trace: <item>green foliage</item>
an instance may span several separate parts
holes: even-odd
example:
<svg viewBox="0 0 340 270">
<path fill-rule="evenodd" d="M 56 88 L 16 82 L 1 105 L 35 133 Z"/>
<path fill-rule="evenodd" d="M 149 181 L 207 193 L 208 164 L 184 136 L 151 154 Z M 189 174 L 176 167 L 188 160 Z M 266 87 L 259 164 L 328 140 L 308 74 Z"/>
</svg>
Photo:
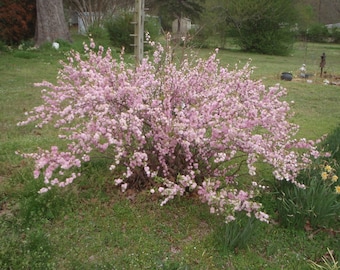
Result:
<svg viewBox="0 0 340 270">
<path fill-rule="evenodd" d="M 332 28 L 328 31 L 330 31 L 330 36 L 332 40 L 332 42 L 337 43 L 339 44 L 340 42 L 340 28 L 336 27 Z"/>
<path fill-rule="evenodd" d="M 134 27 L 131 23 L 133 20 L 133 14 L 131 13 L 126 12 L 111 18 L 106 21 L 105 26 L 107 28 L 112 45 L 120 49 L 124 47 L 126 52 L 132 52 L 134 48 L 130 45 L 134 43 L 134 39 L 130 35 L 134 33 Z"/>
<path fill-rule="evenodd" d="M 22 41 L 18 47 L 19 50 L 32 50 L 32 49 L 34 46 L 34 41 L 32 40 L 25 40 L 27 41 Z"/>
<path fill-rule="evenodd" d="M 326 138 L 323 142 L 323 146 L 325 147 L 325 150 L 330 152 L 332 156 L 333 160 L 334 158 L 340 165 L 340 126 L 337 126 Z"/>
<path fill-rule="evenodd" d="M 27 201 L 27 197 L 23 197 L 26 191 L 22 191 L 16 188 L 17 185 L 31 178 L 27 173 L 27 168 L 17 170 L 13 175 L 11 182 L 1 188 L 0 195 L 0 233 L 1 237 L 0 252 L 0 269 L 55 269 L 54 263 L 51 263 L 53 250 L 48 233 L 43 229 L 47 221 L 40 215 L 34 215 L 41 211 L 40 206 L 46 207 L 41 204 L 35 207 L 36 211 L 35 214 L 30 215 L 30 219 L 26 221 L 23 212 L 24 207 L 30 208 L 30 206 L 23 206 Z"/>
<path fill-rule="evenodd" d="M 106 180 L 112 178 L 112 174 L 104 172 L 106 165 L 98 161 L 88 165 L 82 179 L 75 186 L 82 191 L 74 198 L 67 198 L 69 190 L 58 194 L 59 198 L 53 196 L 38 198 L 37 191 L 39 183 L 32 181 L 31 169 L 21 170 L 29 165 L 23 164 L 15 152 L 19 147 L 34 150 L 37 146 L 44 147 L 50 144 L 53 139 L 49 137 L 52 130 L 42 134 L 32 132 L 33 127 L 17 128 L 15 124 L 25 110 L 39 103 L 40 91 L 33 87 L 34 82 L 55 79 L 59 67 L 58 60 L 66 58 L 63 52 L 54 50 L 47 43 L 46 48 L 41 48 L 35 52 L 39 56 L 35 58 L 18 58 L 12 53 L 2 52 L 0 58 L 0 114 L 0 269 L 153 269 L 176 270 L 193 269 L 281 269 L 310 269 L 307 259 L 312 259 L 319 264 L 328 247 L 334 251 L 337 260 L 340 241 L 339 234 L 331 236 L 322 230 L 313 235 L 294 229 L 287 229 L 271 224 L 259 224 L 247 248 L 242 249 L 238 253 L 225 248 L 225 252 L 217 252 L 217 249 L 223 249 L 223 239 L 215 240 L 224 236 L 225 227 L 221 228 L 221 219 L 209 214 L 209 210 L 197 201 L 181 198 L 162 208 L 158 206 L 159 198 L 132 193 L 121 196 L 112 185 L 108 185 Z M 297 81 L 281 83 L 289 89 L 289 101 L 294 100 L 295 122 L 302 125 L 299 135 L 315 139 L 330 131 L 338 124 L 340 117 L 338 106 L 340 101 L 337 86 L 323 85 L 315 77 L 315 83 L 309 84 Z M 244 63 L 251 57 L 255 66 L 254 77 L 261 77 L 269 86 L 278 81 L 276 75 L 279 71 L 294 69 L 297 63 L 303 63 L 306 50 L 296 43 L 294 57 L 282 57 L 243 53 L 237 50 L 221 50 L 219 54 L 222 62 L 232 66 L 240 61 Z M 334 73 L 340 73 L 339 48 L 328 44 L 308 44 L 307 59 L 311 59 L 326 50 L 328 59 L 332 59 Z M 84 36 L 74 36 L 74 43 L 68 46 L 81 51 Z M 270 215 L 274 210 L 268 211 L 267 206 L 276 202 L 268 194 L 267 198 L 259 198 Z M 212 50 L 200 50 L 200 56 L 206 57 Z M 37 218 L 25 223 L 25 217 L 33 217 L 36 213 Z M 270 201 L 264 204 L 264 199 Z M 29 205 L 24 207 L 26 201 Z"/>
<path fill-rule="evenodd" d="M 90 36 L 94 39 L 96 40 L 99 39 L 107 38 L 108 34 L 107 29 L 104 27 L 93 24 L 88 27 L 87 31 L 89 35 Z"/>
<path fill-rule="evenodd" d="M 252 22 L 244 23 L 239 33 L 240 35 L 234 31 L 236 29 L 231 29 L 230 33 L 233 37 L 234 35 L 236 42 L 234 42 L 244 50 L 248 51 L 266 54 L 275 55 L 287 55 L 291 52 L 294 41 L 295 40 L 294 33 L 290 31 L 288 27 L 284 26 L 281 29 L 278 25 L 276 28 L 266 29 L 266 26 L 270 25 L 270 21 L 264 19 L 256 23 Z"/>
<path fill-rule="evenodd" d="M 216 234 L 216 242 L 223 252 L 227 250 L 232 251 L 239 249 L 245 248 L 248 243 L 252 240 L 252 236 L 254 236 L 254 232 L 257 226 L 259 221 L 253 216 L 249 217 L 244 214 L 245 213 L 241 213 L 236 216 L 236 220 L 231 222 L 227 223 L 220 227 Z"/>
<path fill-rule="evenodd" d="M 203 36 L 203 41 L 205 44 L 208 40 L 210 44 L 215 47 L 224 48 L 225 46 L 227 34 L 226 19 L 226 15 L 225 11 L 226 7 L 226 1 L 210 0 L 212 1 L 206 1 L 204 5 L 204 11 L 198 23 L 196 24 L 200 25 L 199 40 Z"/>
<path fill-rule="evenodd" d="M 0 234 L 2 235 L 0 253 L 0 269 L 7 269 L 55 269 L 52 262 L 53 254 L 53 250 L 47 232 L 46 234 L 40 226 L 33 228 L 16 228 L 13 232 L 13 227 L 1 221 L 0 226 Z M 16 236 L 20 234 L 20 238 Z"/>
<path fill-rule="evenodd" d="M 158 6 L 158 16 L 160 17 L 162 26 L 165 31 L 172 31 L 172 21 L 176 19 L 185 17 L 189 18 L 194 21 L 199 19 L 203 12 L 204 8 L 202 4 L 202 0 L 159 0 L 157 4 Z"/>
<path fill-rule="evenodd" d="M 294 33 L 290 30 L 295 23 L 296 15 L 293 3 L 293 1 L 279 0 L 273 1 L 263 0 L 255 1 L 239 0 L 229 1 L 229 2 L 225 10 L 226 14 L 226 20 L 230 28 L 231 35 L 235 37 L 237 43 L 244 51 L 252 51 L 265 54 L 286 55 L 291 51 L 294 40 Z"/>
<path fill-rule="evenodd" d="M 156 40 L 159 35 L 161 34 L 161 30 L 160 21 L 158 17 L 148 16 L 146 16 L 145 21 L 145 26 L 144 24 L 145 32 L 148 32 L 152 40 Z"/>
<path fill-rule="evenodd" d="M 317 22 L 318 18 L 317 10 L 314 9 L 312 5 L 307 4 L 303 1 L 296 1 L 294 8 L 297 10 L 298 14 L 298 27 L 300 30 L 304 29 L 304 30 L 308 28 L 311 25 Z"/>
<path fill-rule="evenodd" d="M 323 160 L 317 160 L 310 168 L 300 173 L 297 181 L 304 184 L 307 188 L 303 189 L 289 182 L 283 181 L 278 185 L 278 213 L 280 222 L 283 226 L 302 229 L 305 226 L 310 226 L 313 228 L 326 227 L 328 228 L 335 224 L 339 220 L 340 206 L 340 200 L 339 195 L 334 191 L 338 181 L 337 172 L 340 172 L 339 167 L 336 163 L 332 165 L 332 160 L 327 162 Z"/>
<path fill-rule="evenodd" d="M 306 32 L 306 36 L 309 41 L 314 42 L 326 42 L 327 40 L 330 36 L 330 34 L 326 26 L 322 24 L 312 24 L 308 29 Z"/>
<path fill-rule="evenodd" d="M 111 41 L 113 46 L 119 49 L 123 47 L 125 48 L 125 52 L 131 53 L 134 49 L 134 47 L 130 45 L 134 44 L 134 37 L 130 35 L 134 34 L 134 24 L 132 24 L 134 17 L 133 13 L 129 12 L 125 12 L 106 20 L 105 27 L 109 33 L 109 37 Z M 151 39 L 154 40 L 159 36 L 160 32 L 159 22 L 156 18 L 150 17 L 145 18 L 144 28 L 145 32 L 149 32 Z"/>
<path fill-rule="evenodd" d="M 0 52 L 4 52 L 8 51 L 8 46 L 5 44 L 6 43 L 0 40 Z"/>
<path fill-rule="evenodd" d="M 58 191 L 54 190 L 49 194 L 45 194 L 41 195 L 36 192 L 31 185 L 31 187 L 26 187 L 26 192 L 22 196 L 20 200 L 20 209 L 19 214 L 21 219 L 24 224 L 34 224 L 37 220 L 42 221 L 49 221 L 57 218 L 68 209 L 67 208 L 71 206 L 70 201 L 69 194 L 62 194 Z M 37 185 L 34 186 L 37 187 Z"/>
<path fill-rule="evenodd" d="M 209 38 L 210 33 L 211 34 L 208 29 L 204 28 L 200 28 L 202 29 L 191 29 L 188 33 L 186 37 L 186 41 L 185 47 L 188 46 L 194 48 L 208 48 L 209 46 L 208 40 Z"/>
<path fill-rule="evenodd" d="M 339 262 L 337 261 L 336 260 L 333 253 L 334 253 L 333 251 L 328 248 L 327 249 L 328 253 L 322 257 L 323 264 L 319 264 L 313 261 L 309 261 L 309 262 L 311 269 L 316 270 L 320 270 L 318 269 L 325 270 L 339 270 L 340 268 Z"/>
</svg>

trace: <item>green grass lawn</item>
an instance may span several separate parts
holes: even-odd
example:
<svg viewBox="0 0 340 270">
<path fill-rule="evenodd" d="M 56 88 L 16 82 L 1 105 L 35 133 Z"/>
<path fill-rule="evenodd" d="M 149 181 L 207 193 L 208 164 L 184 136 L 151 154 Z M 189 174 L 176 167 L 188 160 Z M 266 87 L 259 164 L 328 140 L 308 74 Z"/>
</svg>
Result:
<svg viewBox="0 0 340 270">
<path fill-rule="evenodd" d="M 32 151 L 38 147 L 47 147 L 55 141 L 56 130 L 37 131 L 32 125 L 19 127 L 15 124 L 24 119 L 24 112 L 41 103 L 40 90 L 32 85 L 45 79 L 55 83 L 60 60 L 65 59 L 67 51 L 72 47 L 80 50 L 83 37 L 75 37 L 74 45 L 62 44 L 60 52 L 46 47 L 36 51 L 24 51 L 0 52 L 0 269 L 238 269 L 310 269 L 308 260 L 320 262 L 328 247 L 340 257 L 340 234 L 331 234 L 326 230 L 312 231 L 285 229 L 275 222 L 276 206 L 271 193 L 262 198 L 265 209 L 273 218 L 272 224 L 257 224 L 247 245 L 243 248 L 228 251 L 223 242 L 224 223 L 222 217 L 211 215 L 207 206 L 202 204 L 195 198 L 184 197 L 176 199 L 163 207 L 159 206 L 159 198 L 151 196 L 145 192 L 122 195 L 111 182 L 105 161 L 96 160 L 84 168 L 83 175 L 75 184 L 62 190 L 55 190 L 43 195 L 37 194 L 41 183 L 33 179 L 32 164 L 15 154 L 15 150 Z M 222 50 L 218 53 L 222 63 L 232 66 L 239 61 L 242 66 L 250 57 L 255 68 L 254 79 L 262 79 L 267 86 L 279 83 L 288 90 L 287 101 L 293 101 L 292 109 L 295 113 L 292 121 L 301 126 L 299 137 L 315 139 L 331 131 L 340 124 L 340 86 L 322 84 L 318 67 L 320 56 L 324 51 L 327 56 L 326 70 L 329 76 L 340 75 L 340 45 L 296 43 L 292 56 L 282 57 L 243 53 L 236 50 Z M 310 83 L 296 78 L 289 82 L 279 80 L 282 71 L 291 71 L 297 76 L 299 68 L 304 62 L 307 66 L 307 72 L 315 74 Z M 212 50 L 199 50 L 199 56 L 206 57 Z M 334 224 L 334 230 L 340 230 L 340 224 Z"/>
</svg>

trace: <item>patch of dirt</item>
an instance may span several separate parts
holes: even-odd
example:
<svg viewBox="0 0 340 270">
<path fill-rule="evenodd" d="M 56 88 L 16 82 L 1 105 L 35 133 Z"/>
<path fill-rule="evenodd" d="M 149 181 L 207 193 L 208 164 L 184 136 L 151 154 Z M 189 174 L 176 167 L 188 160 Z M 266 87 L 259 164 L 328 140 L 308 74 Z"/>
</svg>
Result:
<svg viewBox="0 0 340 270">
<path fill-rule="evenodd" d="M 340 86 L 340 75 L 326 74 L 325 74 L 321 77 L 318 75 L 312 75 L 307 78 L 301 78 L 297 76 L 294 76 L 292 80 L 292 81 L 303 82 L 311 83 L 316 84 L 322 84 L 331 85 Z"/>
<path fill-rule="evenodd" d="M 328 85 L 333 85 L 340 86 L 340 75 L 334 75 L 326 74 L 322 77 L 324 84 L 326 79 L 328 81 L 329 81 Z"/>
</svg>

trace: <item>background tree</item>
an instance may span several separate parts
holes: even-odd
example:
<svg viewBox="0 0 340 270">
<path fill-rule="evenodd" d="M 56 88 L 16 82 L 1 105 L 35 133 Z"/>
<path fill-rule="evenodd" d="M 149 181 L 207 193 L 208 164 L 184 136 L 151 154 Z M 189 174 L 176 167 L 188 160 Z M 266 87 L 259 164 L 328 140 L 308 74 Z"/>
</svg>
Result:
<svg viewBox="0 0 340 270">
<path fill-rule="evenodd" d="M 311 25 L 317 22 L 317 15 L 316 10 L 314 10 L 312 5 L 310 4 L 304 3 L 303 0 L 301 1 L 302 0 L 298 1 L 294 4 L 294 7 L 297 12 L 298 12 L 299 16 L 299 30 L 302 31 L 306 29 Z"/>
<path fill-rule="evenodd" d="M 66 40 L 67 41 L 71 41 L 71 38 L 64 14 L 63 0 L 36 0 L 37 16 L 36 26 L 35 31 L 35 45 L 38 46 L 46 42 L 52 42 L 58 39 Z"/>
<path fill-rule="evenodd" d="M 201 17 L 199 23 L 202 29 L 201 29 L 200 33 L 204 35 L 206 39 L 210 38 L 210 45 L 221 48 L 225 47 L 227 35 L 226 16 L 227 1 L 214 0 L 210 0 L 205 2 L 204 8 L 204 12 Z"/>
<path fill-rule="evenodd" d="M 338 23 L 340 20 L 340 1 L 336 0 L 301 0 L 306 4 L 312 6 L 313 9 L 316 15 L 315 18 L 320 23 L 325 24 Z"/>
<path fill-rule="evenodd" d="M 193 20 L 199 19 L 204 9 L 203 2 L 204 4 L 204 0 L 150 0 L 146 1 L 146 5 L 152 9 L 153 13 L 157 14 L 160 18 L 162 27 L 167 31 L 171 30 L 172 24 L 173 19 L 180 19 L 184 17 L 187 17 Z"/>
</svg>

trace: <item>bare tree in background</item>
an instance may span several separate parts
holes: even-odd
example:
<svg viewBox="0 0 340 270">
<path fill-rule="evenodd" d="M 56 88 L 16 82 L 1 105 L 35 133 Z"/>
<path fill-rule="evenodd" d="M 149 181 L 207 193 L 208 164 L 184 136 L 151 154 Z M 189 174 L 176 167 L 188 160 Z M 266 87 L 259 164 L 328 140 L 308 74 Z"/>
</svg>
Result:
<svg viewBox="0 0 340 270">
<path fill-rule="evenodd" d="M 85 29 L 92 25 L 99 26 L 104 18 L 109 15 L 109 16 L 113 14 L 116 10 L 121 9 L 125 9 L 133 6 L 134 0 L 68 0 L 67 3 L 71 9 L 75 11 L 84 24 Z"/>
<path fill-rule="evenodd" d="M 35 45 L 39 46 L 46 42 L 53 42 L 58 39 L 66 40 L 67 41 L 71 41 L 71 37 L 69 31 L 65 18 L 63 6 L 63 0 L 36 0 L 36 4 L 37 16 L 35 34 Z"/>
</svg>

